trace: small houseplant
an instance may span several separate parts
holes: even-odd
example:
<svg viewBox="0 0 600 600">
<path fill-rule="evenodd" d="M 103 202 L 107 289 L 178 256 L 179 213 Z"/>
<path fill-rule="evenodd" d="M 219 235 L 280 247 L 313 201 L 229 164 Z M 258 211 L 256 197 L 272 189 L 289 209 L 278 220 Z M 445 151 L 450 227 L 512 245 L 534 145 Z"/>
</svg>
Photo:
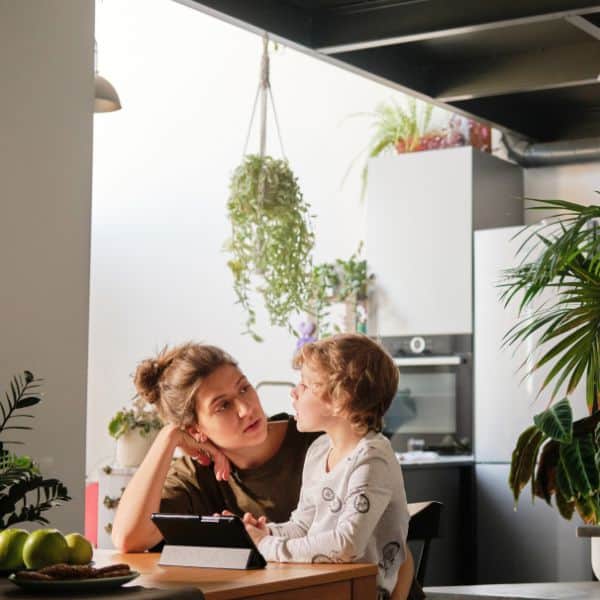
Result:
<svg viewBox="0 0 600 600">
<path fill-rule="evenodd" d="M 351 255 L 349 259 L 345 260 L 339 258 L 332 262 L 326 262 L 315 266 L 313 270 L 311 290 L 312 296 L 312 313 L 316 321 L 316 332 L 318 337 L 324 337 L 341 330 L 340 324 L 331 324 L 330 314 L 331 309 L 334 305 L 342 303 L 345 311 L 344 330 L 366 333 L 367 304 L 369 283 L 374 275 L 368 275 L 366 260 L 360 257 L 363 245 L 361 241 L 356 252 Z"/>
<path fill-rule="evenodd" d="M 34 460 L 28 456 L 15 454 L 5 447 L 10 444 L 23 444 L 19 441 L 5 439 L 4 435 L 10 431 L 20 431 L 33 429 L 21 420 L 34 418 L 26 409 L 31 409 L 42 400 L 39 390 L 42 380 L 36 378 L 29 370 L 12 377 L 9 388 L 0 400 L 0 434 L 3 438 L 0 442 L 0 530 L 21 522 L 31 521 L 48 525 L 48 521 L 43 514 L 53 507 L 70 500 L 66 486 L 56 478 L 44 478 Z"/>
<path fill-rule="evenodd" d="M 597 224 L 600 214 L 600 206 L 583 206 L 560 200 L 534 200 L 533 209 L 553 209 L 558 212 L 545 225 L 530 227 L 521 249 L 525 256 L 523 263 L 505 273 L 503 296 L 505 303 L 518 302 L 523 318 L 504 336 L 507 345 L 531 341 L 541 354 L 530 373 L 546 365 L 551 367 L 541 386 L 540 393 L 550 388 L 548 408 L 536 416 L 533 424 L 520 435 L 513 453 L 509 483 L 516 502 L 523 488 L 531 481 L 533 495 L 544 500 L 550 505 L 553 495 L 559 512 L 565 519 L 571 519 L 575 510 L 587 524 L 600 524 L 600 409 L 600 235 Z M 585 384 L 588 416 L 574 422 L 569 396 L 582 380 Z M 542 293 L 552 291 L 551 299 L 539 304 Z M 566 397 L 554 402 L 565 385 Z"/>
<path fill-rule="evenodd" d="M 133 406 L 129 409 L 123 408 L 116 413 L 109 423 L 108 430 L 110 435 L 117 440 L 116 458 L 117 464 L 123 467 L 136 467 L 141 463 L 146 453 L 163 424 L 153 409 L 146 409 L 143 400 L 137 395 L 133 401 Z"/>
</svg>

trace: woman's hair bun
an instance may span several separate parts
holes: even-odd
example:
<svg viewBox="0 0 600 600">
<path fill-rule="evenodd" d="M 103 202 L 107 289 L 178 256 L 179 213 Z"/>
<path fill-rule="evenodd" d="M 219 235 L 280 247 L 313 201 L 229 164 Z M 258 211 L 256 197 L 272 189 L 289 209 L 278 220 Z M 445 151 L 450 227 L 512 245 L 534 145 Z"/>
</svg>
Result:
<svg viewBox="0 0 600 600">
<path fill-rule="evenodd" d="M 134 383 L 138 394 L 149 404 L 153 404 L 159 401 L 160 397 L 160 379 L 164 370 L 167 365 L 161 364 L 161 360 L 151 359 L 146 359 L 138 365 L 134 378 Z"/>
</svg>

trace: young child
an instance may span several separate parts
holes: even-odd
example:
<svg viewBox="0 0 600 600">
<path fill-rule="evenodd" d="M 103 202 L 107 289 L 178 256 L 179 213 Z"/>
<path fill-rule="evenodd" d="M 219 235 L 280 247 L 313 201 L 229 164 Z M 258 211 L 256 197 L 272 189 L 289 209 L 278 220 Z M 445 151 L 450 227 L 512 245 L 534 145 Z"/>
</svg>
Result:
<svg viewBox="0 0 600 600">
<path fill-rule="evenodd" d="M 381 433 L 383 416 L 397 391 L 398 370 L 388 353 L 378 344 L 365 336 L 356 334 L 342 334 L 302 346 L 294 359 L 294 367 L 301 370 L 301 380 L 292 393 L 298 429 L 302 431 L 325 431 L 310 447 L 305 458 L 299 503 L 288 522 L 279 524 L 267 523 L 248 514 L 244 518 L 246 528 L 266 560 L 284 562 L 372 562 L 378 565 L 378 598 L 388 598 L 395 586 L 399 568 L 406 558 L 406 540 L 409 518 L 401 469 L 389 442 Z"/>
</svg>

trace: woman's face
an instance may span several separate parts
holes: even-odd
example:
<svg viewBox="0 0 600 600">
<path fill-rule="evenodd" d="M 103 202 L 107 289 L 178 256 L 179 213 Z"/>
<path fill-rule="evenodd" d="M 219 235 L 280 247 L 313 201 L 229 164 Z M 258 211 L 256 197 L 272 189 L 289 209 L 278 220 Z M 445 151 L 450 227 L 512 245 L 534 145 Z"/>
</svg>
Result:
<svg viewBox="0 0 600 600">
<path fill-rule="evenodd" d="M 267 434 L 267 419 L 254 389 L 240 370 L 234 365 L 222 365 L 202 381 L 196 394 L 196 408 L 197 430 L 203 433 L 215 444 L 225 450 L 233 450 L 256 445 L 265 441 Z"/>
</svg>

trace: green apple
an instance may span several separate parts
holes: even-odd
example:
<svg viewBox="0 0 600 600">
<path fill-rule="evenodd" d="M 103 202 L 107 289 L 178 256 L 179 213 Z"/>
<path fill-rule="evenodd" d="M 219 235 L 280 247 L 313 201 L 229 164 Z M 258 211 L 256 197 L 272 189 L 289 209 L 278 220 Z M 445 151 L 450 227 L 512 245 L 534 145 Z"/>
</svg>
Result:
<svg viewBox="0 0 600 600">
<path fill-rule="evenodd" d="M 66 541 L 63 535 L 56 529 L 40 529 L 30 533 L 23 547 L 23 560 L 26 567 L 36 570 L 47 566 L 59 563 L 66 563 L 69 555 L 69 549 Z"/>
<path fill-rule="evenodd" d="M 93 552 L 93 548 L 90 542 L 82 535 L 78 533 L 69 533 L 65 537 L 69 550 L 68 562 L 72 564 L 81 565 L 87 564 L 92 560 Z"/>
<path fill-rule="evenodd" d="M 0 532 L 0 570 L 15 570 L 22 569 L 24 565 L 22 555 L 23 547 L 28 536 L 29 532 L 23 529 L 10 528 L 12 529 L 6 529 Z"/>
</svg>

